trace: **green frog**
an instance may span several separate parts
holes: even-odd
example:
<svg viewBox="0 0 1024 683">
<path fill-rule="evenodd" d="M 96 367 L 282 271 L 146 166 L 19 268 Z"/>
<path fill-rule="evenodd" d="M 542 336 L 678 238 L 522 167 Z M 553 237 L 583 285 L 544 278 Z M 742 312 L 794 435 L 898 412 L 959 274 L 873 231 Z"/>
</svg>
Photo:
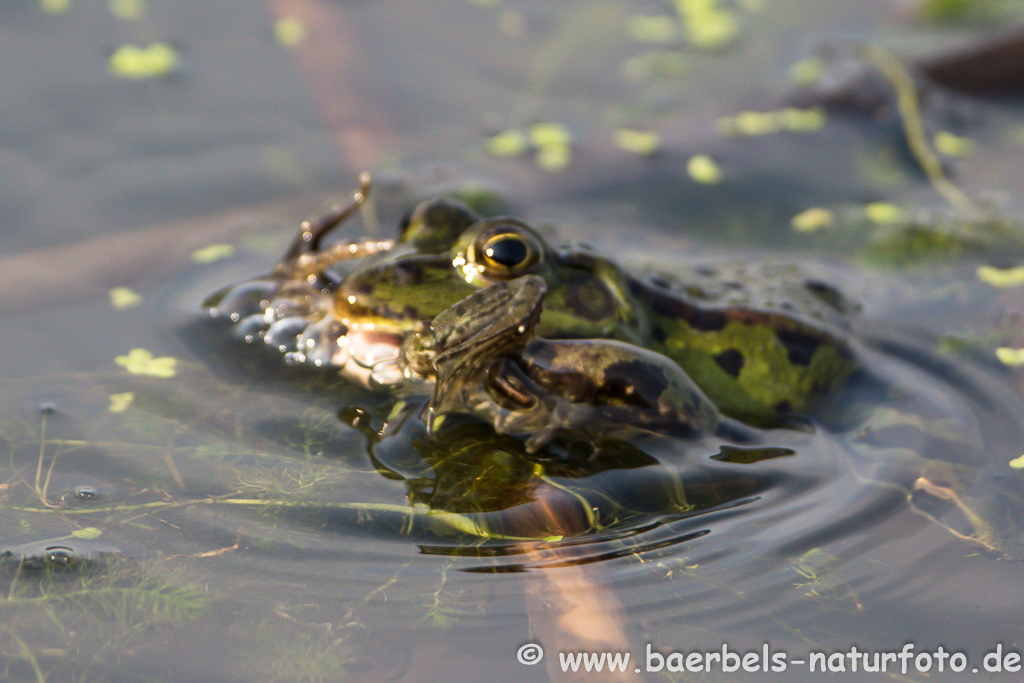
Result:
<svg viewBox="0 0 1024 683">
<path fill-rule="evenodd" d="M 404 342 L 457 302 L 489 286 L 530 275 L 545 282 L 543 311 L 536 323 L 536 336 L 548 340 L 591 339 L 612 340 L 648 349 L 675 363 L 721 413 L 746 420 L 805 411 L 815 396 L 842 383 L 858 367 L 847 329 L 855 308 L 836 289 L 789 266 L 730 264 L 679 268 L 671 274 L 652 272 L 633 273 L 582 244 L 552 245 L 526 223 L 509 217 L 483 218 L 455 199 L 439 198 L 420 203 L 400 225 L 397 240 L 365 240 L 323 245 L 324 238 L 360 208 L 370 188 L 367 177 L 351 202 L 305 224 L 271 275 L 223 290 L 205 302 L 213 317 L 229 317 L 244 340 L 262 341 L 286 354 L 287 361 L 337 367 L 346 378 L 374 389 L 400 386 L 415 378 L 415 367 L 396 363 Z M 641 365 L 650 360 L 637 356 L 634 360 Z"/>
<path fill-rule="evenodd" d="M 661 354 L 632 344 L 604 339 L 547 340 L 537 336 L 547 284 L 538 275 L 527 275 L 513 280 L 498 282 L 465 298 L 438 315 L 429 326 L 406 339 L 398 363 L 419 376 L 433 378 L 433 391 L 427 414 L 428 432 L 432 432 L 439 419 L 451 412 L 472 413 L 493 423 L 496 432 L 527 435 L 526 450 L 534 453 L 562 427 L 606 435 L 626 434 L 634 430 L 704 432 L 714 430 L 720 419 L 717 409 L 677 364 Z"/>
<path fill-rule="evenodd" d="M 858 430 L 846 432 L 856 469 L 864 468 L 864 478 L 904 489 L 912 506 L 962 538 L 1015 559 L 1024 558 L 1017 524 L 1021 478 L 1014 466 L 984 463 L 980 437 L 947 411 L 946 397 L 904 393 L 876 373 L 858 372 L 865 358 L 890 367 L 870 342 L 863 349 L 849 329 L 857 310 L 839 291 L 791 266 L 721 264 L 674 268 L 672 273 L 632 272 L 581 244 L 551 245 L 533 227 L 513 218 L 483 218 L 455 199 L 432 199 L 417 206 L 400 226 L 397 239 L 325 243 L 325 237 L 359 210 L 370 188 L 366 178 L 352 201 L 303 226 L 288 251 L 269 275 L 225 289 L 206 300 L 211 315 L 229 319 L 240 337 L 282 351 L 288 361 L 335 368 L 345 377 L 373 389 L 423 389 L 432 393 L 425 421 L 432 430 L 447 413 L 468 411 L 491 422 L 499 432 L 530 435 L 525 448 L 535 451 L 563 427 L 599 435 L 634 429 L 671 432 L 719 430 L 734 418 L 756 425 L 811 411 L 855 374 L 877 380 L 882 411 L 869 404 L 854 410 Z M 965 525 L 948 523 L 951 515 L 963 516 Z"/>
</svg>

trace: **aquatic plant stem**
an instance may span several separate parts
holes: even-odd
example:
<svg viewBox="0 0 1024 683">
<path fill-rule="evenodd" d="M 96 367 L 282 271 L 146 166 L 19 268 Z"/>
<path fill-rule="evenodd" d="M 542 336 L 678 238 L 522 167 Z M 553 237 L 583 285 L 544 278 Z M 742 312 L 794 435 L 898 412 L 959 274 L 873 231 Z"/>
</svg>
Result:
<svg viewBox="0 0 1024 683">
<path fill-rule="evenodd" d="M 212 497 L 203 499 L 184 501 L 153 501 L 146 503 L 128 504 L 99 507 L 58 510 L 49 503 L 45 509 L 22 506 L 7 506 L 1 509 L 33 513 L 52 512 L 64 515 L 87 515 L 119 512 L 146 511 L 141 515 L 118 521 L 122 524 L 131 522 L 156 510 L 167 510 L 194 505 L 236 505 L 274 508 L 305 507 L 312 504 L 308 501 L 288 501 L 261 499 Z M 482 523 L 462 514 L 440 511 L 424 510 L 397 504 L 348 502 L 330 503 L 315 503 L 318 507 L 336 510 L 375 511 L 407 515 L 412 519 L 418 518 L 430 524 L 441 524 L 448 529 L 487 540 L 520 541 L 536 542 L 542 539 L 501 534 L 492 532 Z"/>
<path fill-rule="evenodd" d="M 12 640 L 17 643 L 24 657 L 28 662 L 34 671 L 37 683 L 46 683 L 46 678 L 39 664 L 28 645 L 9 627 L 4 626 L 4 630 Z"/>
<path fill-rule="evenodd" d="M 977 213 L 978 209 L 968 196 L 947 177 L 942 167 L 942 162 L 929 145 L 922 120 L 918 99 L 918 91 L 907 69 L 888 49 L 875 45 L 870 45 L 865 48 L 866 59 L 880 70 L 893 86 L 897 96 L 897 105 L 901 118 L 908 146 L 910 150 L 937 192 L 955 209 L 963 213 Z"/>
<path fill-rule="evenodd" d="M 43 463 L 45 459 L 45 451 L 47 442 L 46 437 L 46 429 L 48 412 L 44 411 L 42 415 L 40 430 L 40 446 L 35 477 L 34 489 L 42 504 L 48 507 L 57 507 L 48 501 L 47 494 L 48 488 L 59 452 L 55 450 L 55 452 L 46 471 L 45 479 L 41 482 L 42 476 Z"/>
</svg>

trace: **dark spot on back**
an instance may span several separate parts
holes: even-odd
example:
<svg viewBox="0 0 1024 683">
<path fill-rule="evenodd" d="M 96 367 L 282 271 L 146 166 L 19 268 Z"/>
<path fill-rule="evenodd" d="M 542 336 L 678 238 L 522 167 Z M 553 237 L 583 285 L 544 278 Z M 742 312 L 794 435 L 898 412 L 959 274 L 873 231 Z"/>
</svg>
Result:
<svg viewBox="0 0 1024 683">
<path fill-rule="evenodd" d="M 524 356 L 529 357 L 531 362 L 546 368 L 550 366 L 557 356 L 557 351 L 555 346 L 542 340 L 533 340 L 527 344 Z"/>
<path fill-rule="evenodd" d="M 787 400 L 783 400 L 775 405 L 775 411 L 779 413 L 787 413 L 791 411 L 791 403 Z"/>
<path fill-rule="evenodd" d="M 726 325 L 728 321 L 727 316 L 723 313 L 719 311 L 701 311 L 697 310 L 692 316 L 686 318 L 692 327 L 698 330 L 705 331 L 715 331 L 723 329 Z"/>
<path fill-rule="evenodd" d="M 716 268 L 709 266 L 701 266 L 703 267 L 698 267 L 695 271 L 698 275 L 706 277 L 714 277 L 718 275 L 718 271 Z"/>
<path fill-rule="evenodd" d="M 631 292 L 638 297 L 647 300 L 655 313 L 662 316 L 684 320 L 692 327 L 700 331 L 715 331 L 723 329 L 728 322 L 728 318 L 722 311 L 702 308 L 674 293 L 667 293 L 648 287 L 637 281 L 631 281 L 630 286 Z"/>
<path fill-rule="evenodd" d="M 809 365 L 815 351 L 820 344 L 820 340 L 810 334 L 793 330 L 779 330 L 776 334 L 786 350 L 790 362 L 805 367 Z"/>
<path fill-rule="evenodd" d="M 734 377 L 738 377 L 744 364 L 744 358 L 741 352 L 736 349 L 729 349 L 715 356 L 714 359 L 717 363 L 725 372 Z"/>
<path fill-rule="evenodd" d="M 596 396 L 598 404 L 627 405 L 649 408 L 654 407 L 648 402 L 647 396 L 659 396 L 668 388 L 669 382 L 661 368 L 652 368 L 650 364 L 637 360 L 631 361 L 620 361 L 610 364 L 605 370 L 604 382 L 597 389 Z M 635 387 L 642 387 L 644 391 L 637 391 Z"/>
</svg>

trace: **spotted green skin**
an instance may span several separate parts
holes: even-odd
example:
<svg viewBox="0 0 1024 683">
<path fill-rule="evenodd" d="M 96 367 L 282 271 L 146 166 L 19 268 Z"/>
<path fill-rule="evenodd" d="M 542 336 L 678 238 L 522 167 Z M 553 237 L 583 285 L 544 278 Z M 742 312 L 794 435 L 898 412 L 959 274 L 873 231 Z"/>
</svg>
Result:
<svg viewBox="0 0 1024 683">
<path fill-rule="evenodd" d="M 626 342 L 656 351 L 677 363 L 723 413 L 742 418 L 807 410 L 814 397 L 838 385 L 857 368 L 845 330 L 853 309 L 838 292 L 792 267 L 729 265 L 676 269 L 670 274 L 633 274 L 580 245 L 552 246 L 530 227 L 513 219 L 482 219 L 454 200 L 440 199 L 422 203 L 411 215 L 394 248 L 362 264 L 342 280 L 333 297 L 333 316 L 407 337 L 457 302 L 488 285 L 532 274 L 542 278 L 547 290 L 536 334 L 543 339 L 606 339 Z M 489 268 L 480 252 L 481 239 L 504 225 L 531 244 L 537 254 L 536 261 L 509 269 Z"/>
<path fill-rule="evenodd" d="M 632 344 L 606 339 L 572 340 L 547 340 L 536 336 L 547 286 L 542 278 L 531 274 L 509 281 L 496 283 L 460 301 L 435 318 L 427 329 L 417 332 L 403 347 L 403 362 L 423 375 L 433 371 L 434 389 L 429 408 L 428 425 L 432 430 L 438 418 L 451 412 L 467 412 L 493 422 L 497 432 L 530 435 L 526 449 L 534 451 L 562 428 L 607 435 L 643 430 L 658 432 L 707 432 L 717 427 L 719 411 L 676 363 L 661 354 Z"/>
</svg>

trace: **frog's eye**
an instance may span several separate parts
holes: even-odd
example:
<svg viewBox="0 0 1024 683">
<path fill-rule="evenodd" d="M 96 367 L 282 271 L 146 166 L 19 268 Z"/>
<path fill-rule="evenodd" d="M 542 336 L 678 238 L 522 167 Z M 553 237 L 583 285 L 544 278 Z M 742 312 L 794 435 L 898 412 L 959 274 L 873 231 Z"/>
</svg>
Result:
<svg viewBox="0 0 1024 683">
<path fill-rule="evenodd" d="M 528 261 L 531 254 L 530 246 L 521 236 L 514 234 L 496 236 L 483 246 L 483 255 L 489 265 L 502 267 L 510 269 L 515 268 Z"/>
<path fill-rule="evenodd" d="M 470 251 L 470 259 L 484 270 L 488 276 L 499 279 L 517 277 L 536 265 L 541 257 L 541 247 L 537 237 L 527 229 L 517 224 L 503 222 L 492 225 L 481 233 L 475 241 Z"/>
</svg>

